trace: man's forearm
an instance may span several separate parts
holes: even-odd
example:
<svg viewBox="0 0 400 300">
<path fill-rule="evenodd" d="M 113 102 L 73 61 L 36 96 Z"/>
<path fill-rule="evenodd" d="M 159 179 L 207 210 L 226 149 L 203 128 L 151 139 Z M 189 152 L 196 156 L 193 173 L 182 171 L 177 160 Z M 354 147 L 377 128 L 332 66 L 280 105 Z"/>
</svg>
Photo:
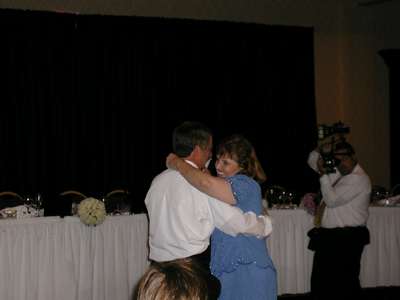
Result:
<svg viewBox="0 0 400 300">
<path fill-rule="evenodd" d="M 216 227 L 227 234 L 234 236 L 238 234 L 247 234 L 256 236 L 260 237 L 264 237 L 268 236 L 272 232 L 272 227 L 271 220 L 269 216 L 257 216 L 254 212 L 250 212 L 244 213 L 240 208 L 229 205 L 220 201 L 216 201 L 215 199 L 210 199 L 209 201 L 212 214 L 213 214 L 214 222 Z"/>
<path fill-rule="evenodd" d="M 318 172 L 318 169 L 317 162 L 320 156 L 320 155 L 317 151 L 313 150 L 309 155 L 307 163 L 314 171 Z"/>
<path fill-rule="evenodd" d="M 271 234 L 272 230 L 272 223 L 270 217 L 262 215 L 260 216 L 255 215 L 252 211 L 241 215 L 241 217 L 235 216 L 233 217 L 225 223 L 221 225 L 219 229 L 224 232 L 230 235 L 235 236 L 240 233 L 245 234 L 256 236 L 259 238 L 263 238 Z"/>
</svg>

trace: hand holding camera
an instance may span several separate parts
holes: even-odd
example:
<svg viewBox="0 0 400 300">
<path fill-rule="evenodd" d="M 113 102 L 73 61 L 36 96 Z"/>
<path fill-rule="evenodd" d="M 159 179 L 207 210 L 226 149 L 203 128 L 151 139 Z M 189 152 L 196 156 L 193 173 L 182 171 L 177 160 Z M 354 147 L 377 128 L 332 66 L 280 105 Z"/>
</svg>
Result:
<svg viewBox="0 0 400 300">
<path fill-rule="evenodd" d="M 336 173 L 336 167 L 340 164 L 340 160 L 335 157 L 335 149 L 337 144 L 345 141 L 345 134 L 348 134 L 350 132 L 350 128 L 345 126 L 341 121 L 330 126 L 322 124 L 318 126 L 318 150 L 320 154 L 321 158 L 318 162 L 318 167 L 321 175 L 322 174 Z"/>
</svg>

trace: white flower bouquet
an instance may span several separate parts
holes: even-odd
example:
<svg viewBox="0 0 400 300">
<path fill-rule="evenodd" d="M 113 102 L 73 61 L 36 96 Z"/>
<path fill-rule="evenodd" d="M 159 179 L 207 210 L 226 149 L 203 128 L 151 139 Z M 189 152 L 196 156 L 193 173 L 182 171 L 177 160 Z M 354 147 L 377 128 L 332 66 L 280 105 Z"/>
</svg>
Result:
<svg viewBox="0 0 400 300">
<path fill-rule="evenodd" d="M 84 224 L 89 225 L 98 225 L 102 223 L 105 219 L 106 217 L 106 213 L 105 206 L 103 202 L 97 199 L 93 198 L 87 198 L 80 202 L 80 203 L 78 207 L 78 215 L 80 219 Z"/>
</svg>

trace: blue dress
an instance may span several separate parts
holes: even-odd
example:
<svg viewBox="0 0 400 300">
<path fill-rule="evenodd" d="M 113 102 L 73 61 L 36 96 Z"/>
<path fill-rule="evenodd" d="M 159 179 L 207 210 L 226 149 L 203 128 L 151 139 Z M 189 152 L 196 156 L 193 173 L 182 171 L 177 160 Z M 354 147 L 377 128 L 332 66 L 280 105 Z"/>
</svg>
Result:
<svg viewBox="0 0 400 300">
<path fill-rule="evenodd" d="M 221 284 L 221 292 L 219 300 L 273 300 L 277 299 L 277 290 L 276 271 L 267 249 L 265 239 L 257 239 L 256 237 L 240 234 L 235 237 L 228 235 L 215 228 L 211 238 L 211 258 L 210 267 L 212 274 L 220 280 Z M 226 179 L 231 185 L 237 204 L 235 205 L 245 212 L 252 211 L 258 215 L 262 213 L 261 192 L 259 184 L 250 177 L 243 175 L 235 175 Z"/>
</svg>

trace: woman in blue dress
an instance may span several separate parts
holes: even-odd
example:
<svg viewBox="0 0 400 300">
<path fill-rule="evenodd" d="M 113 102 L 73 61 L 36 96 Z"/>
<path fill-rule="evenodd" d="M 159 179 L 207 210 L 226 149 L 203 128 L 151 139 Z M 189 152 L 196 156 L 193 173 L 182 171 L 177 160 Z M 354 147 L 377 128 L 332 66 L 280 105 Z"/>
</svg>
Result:
<svg viewBox="0 0 400 300">
<path fill-rule="evenodd" d="M 219 200 L 238 207 L 245 212 L 251 211 L 258 215 L 263 212 L 260 183 L 267 178 L 258 160 L 253 147 L 249 141 L 240 135 L 234 135 L 220 142 L 217 152 L 217 160 L 215 165 L 218 177 L 212 176 L 207 172 L 196 169 L 173 154 L 168 155 L 167 166 L 180 172 L 185 179 L 198 189 Z M 221 282 L 221 292 L 219 300 L 273 300 L 277 298 L 277 290 L 276 271 L 267 249 L 265 239 L 259 239 L 253 236 L 248 236 L 240 234 L 235 237 L 226 234 L 216 228 L 211 238 L 211 261 L 210 265 L 211 271 Z"/>
</svg>

